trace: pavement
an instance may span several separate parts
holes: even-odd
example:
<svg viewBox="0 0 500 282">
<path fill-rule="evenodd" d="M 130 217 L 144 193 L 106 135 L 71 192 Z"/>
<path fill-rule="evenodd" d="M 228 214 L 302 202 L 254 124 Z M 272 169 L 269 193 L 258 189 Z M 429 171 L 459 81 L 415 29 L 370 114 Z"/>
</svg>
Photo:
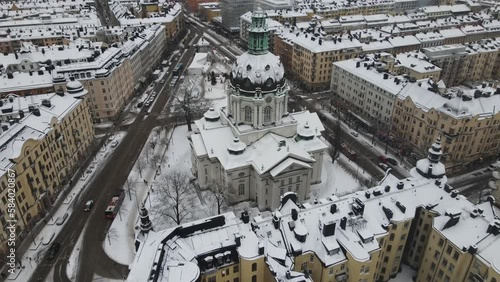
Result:
<svg viewBox="0 0 500 282">
<path fill-rule="evenodd" d="M 51 276 L 52 281 L 70 281 L 66 273 L 66 268 L 68 260 L 80 234 L 84 232 L 77 277 L 77 281 L 93 281 L 94 274 L 109 279 L 125 279 L 128 274 L 128 266 L 119 264 L 109 258 L 102 248 L 102 243 L 105 239 L 110 222 L 103 214 L 112 195 L 116 193 L 124 184 L 147 140 L 150 133 L 155 126 L 166 125 L 164 120 L 158 120 L 159 115 L 166 106 L 170 100 L 169 79 L 163 84 L 156 85 L 155 91 L 159 94 L 151 109 L 141 111 L 132 124 L 126 125 L 127 133 L 106 164 L 74 205 L 74 211 L 67 220 L 67 222 L 53 241 L 61 243 L 61 248 L 55 259 L 49 261 L 45 257 L 29 281 L 44 281 L 54 267 L 54 272 Z M 194 49 L 190 45 L 178 62 L 173 62 L 168 71 L 170 74 L 177 63 L 183 63 L 186 67 L 194 55 Z M 83 212 L 85 203 L 88 199 L 92 199 L 96 202 L 90 214 Z M 194 31 L 186 39 L 187 43 L 196 35 Z M 121 127 L 117 121 L 117 128 Z M 84 228 L 87 223 L 89 228 Z"/>
</svg>

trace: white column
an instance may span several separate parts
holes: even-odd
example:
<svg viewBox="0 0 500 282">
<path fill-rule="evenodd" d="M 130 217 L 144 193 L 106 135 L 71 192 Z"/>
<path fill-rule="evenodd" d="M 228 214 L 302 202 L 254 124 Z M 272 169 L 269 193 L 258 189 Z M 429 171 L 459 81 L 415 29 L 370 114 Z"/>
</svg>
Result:
<svg viewBox="0 0 500 282">
<path fill-rule="evenodd" d="M 253 126 L 256 127 L 257 127 L 258 123 L 257 125 L 257 120 L 258 118 L 257 113 L 258 105 L 254 105 L 253 110 L 252 116 L 253 120 Z"/>
<path fill-rule="evenodd" d="M 241 102 L 239 99 L 236 103 L 236 121 L 237 125 L 239 123 L 241 118 L 240 114 L 241 108 Z"/>
<path fill-rule="evenodd" d="M 284 102 L 284 110 L 283 114 L 284 114 L 288 112 L 288 106 L 287 108 L 288 100 L 288 95 L 285 95 Z"/>
<path fill-rule="evenodd" d="M 259 125 L 261 125 L 265 122 L 262 121 L 264 121 L 263 117 L 263 113 L 265 105 L 260 105 L 259 108 L 260 106 L 259 115 Z"/>
<path fill-rule="evenodd" d="M 279 119 L 278 117 L 279 113 L 279 109 L 278 111 L 279 104 L 277 100 L 274 101 L 276 101 L 275 104 L 274 110 L 275 112 L 275 121 L 276 123 Z"/>
</svg>

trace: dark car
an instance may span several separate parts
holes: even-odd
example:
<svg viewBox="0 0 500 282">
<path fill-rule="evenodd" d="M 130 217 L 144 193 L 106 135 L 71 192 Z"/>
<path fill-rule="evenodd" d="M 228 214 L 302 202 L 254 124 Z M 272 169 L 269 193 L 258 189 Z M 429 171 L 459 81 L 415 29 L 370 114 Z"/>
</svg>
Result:
<svg viewBox="0 0 500 282">
<path fill-rule="evenodd" d="M 392 165 L 395 166 L 399 165 L 398 164 L 398 163 L 395 159 L 391 158 L 386 158 L 387 162 Z"/>
<path fill-rule="evenodd" d="M 48 251 L 48 258 L 49 260 L 53 260 L 58 252 L 60 248 L 60 243 L 54 242 L 56 243 L 53 243 Z"/>
</svg>

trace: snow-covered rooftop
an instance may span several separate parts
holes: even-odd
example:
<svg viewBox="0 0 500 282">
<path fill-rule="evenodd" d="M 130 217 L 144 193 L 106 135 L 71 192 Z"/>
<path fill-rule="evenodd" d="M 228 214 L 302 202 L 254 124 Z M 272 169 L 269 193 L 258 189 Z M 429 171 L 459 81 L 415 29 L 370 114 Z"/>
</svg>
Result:
<svg viewBox="0 0 500 282">
<path fill-rule="evenodd" d="M 30 139 L 39 140 L 45 137 L 53 127 L 54 121 L 59 122 L 78 105 L 83 101 L 67 93 L 63 97 L 53 93 L 49 94 L 34 95 L 27 97 L 14 97 L 1 99 L 2 105 L 0 108 L 0 120 L 2 127 L 0 137 L 0 171 L 3 173 L 14 164 L 10 160 L 16 158 L 20 155 L 23 144 Z M 40 115 L 38 116 L 28 110 L 30 106 L 39 109 Z M 50 106 L 42 105 L 43 100 L 50 102 Z M 18 115 L 21 109 L 24 113 L 23 119 Z M 8 122 L 18 118 L 17 122 L 10 123 Z"/>
</svg>

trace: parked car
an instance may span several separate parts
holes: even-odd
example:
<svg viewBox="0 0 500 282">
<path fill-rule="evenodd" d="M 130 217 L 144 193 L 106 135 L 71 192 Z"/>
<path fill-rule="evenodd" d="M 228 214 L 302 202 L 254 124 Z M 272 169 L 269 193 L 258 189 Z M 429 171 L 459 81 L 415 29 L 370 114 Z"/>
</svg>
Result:
<svg viewBox="0 0 500 282">
<path fill-rule="evenodd" d="M 357 132 L 353 131 L 352 131 L 349 133 L 355 137 L 358 137 L 359 135 Z"/>
<path fill-rule="evenodd" d="M 85 205 L 84 212 L 89 212 L 92 208 L 94 204 L 94 201 L 92 200 L 88 200 L 90 201 L 87 201 Z"/>
<path fill-rule="evenodd" d="M 151 103 L 152 102 L 147 101 L 144 105 L 146 107 L 150 107 Z"/>
<path fill-rule="evenodd" d="M 378 164 L 379 166 L 380 167 L 385 171 L 389 170 L 391 168 L 389 166 L 383 163 L 380 163 Z"/>
<path fill-rule="evenodd" d="M 52 244 L 48 251 L 48 258 L 49 260 L 53 260 L 56 256 L 60 248 L 60 243 L 55 242 L 55 243 Z"/>
<path fill-rule="evenodd" d="M 114 141 L 112 142 L 111 143 L 111 148 L 113 148 L 117 147 L 119 142 L 118 141 Z"/>
<path fill-rule="evenodd" d="M 395 166 L 399 165 L 398 164 L 398 163 L 395 159 L 391 158 L 386 158 L 387 162 L 392 165 Z"/>
<path fill-rule="evenodd" d="M 162 84 L 163 84 L 167 81 L 164 79 L 163 79 L 159 82 Z"/>
<path fill-rule="evenodd" d="M 139 102 L 137 105 L 137 108 L 141 108 L 144 104 L 143 102 Z"/>
</svg>

